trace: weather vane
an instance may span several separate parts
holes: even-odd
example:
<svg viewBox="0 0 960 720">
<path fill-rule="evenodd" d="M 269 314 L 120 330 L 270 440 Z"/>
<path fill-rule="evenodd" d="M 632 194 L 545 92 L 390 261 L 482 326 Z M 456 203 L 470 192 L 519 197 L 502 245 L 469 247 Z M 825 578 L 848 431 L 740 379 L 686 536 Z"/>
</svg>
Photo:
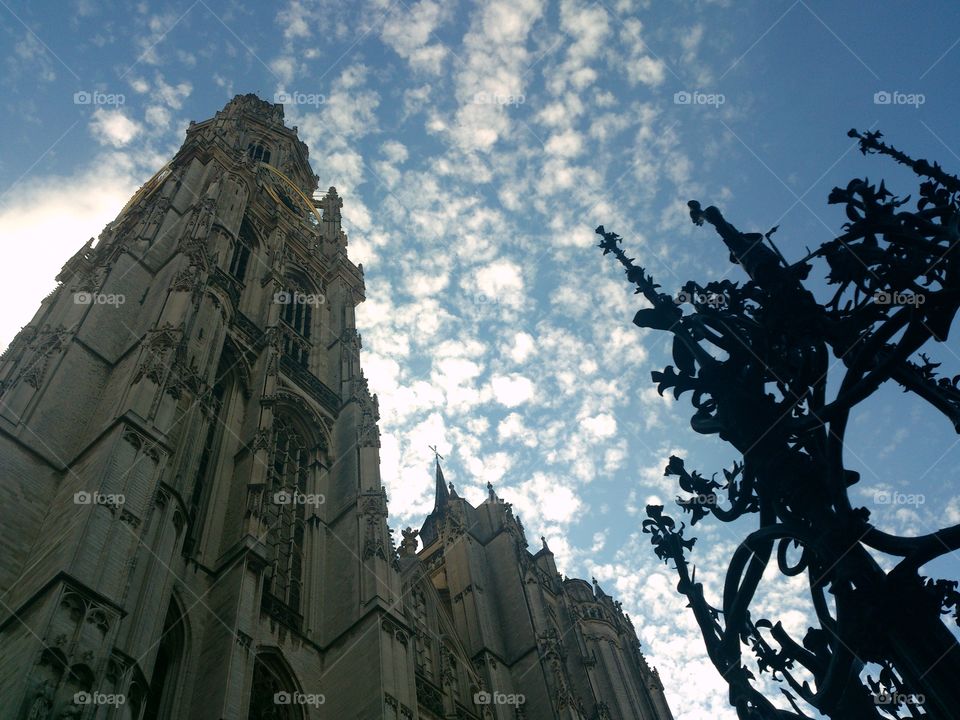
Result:
<svg viewBox="0 0 960 720">
<path fill-rule="evenodd" d="M 444 459 L 444 457 L 440 454 L 439 453 L 436 446 L 428 446 L 429 449 L 434 452 L 436 461 L 437 460 Z"/>
</svg>

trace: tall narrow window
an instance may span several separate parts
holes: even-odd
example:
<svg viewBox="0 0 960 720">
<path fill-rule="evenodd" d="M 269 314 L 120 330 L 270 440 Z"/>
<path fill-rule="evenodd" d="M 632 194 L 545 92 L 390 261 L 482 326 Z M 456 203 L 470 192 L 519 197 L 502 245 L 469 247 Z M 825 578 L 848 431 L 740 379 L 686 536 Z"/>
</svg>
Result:
<svg viewBox="0 0 960 720">
<path fill-rule="evenodd" d="M 242 281 L 244 279 L 250 254 L 250 247 L 241 240 L 238 240 L 232 255 L 229 270 L 230 274 L 237 279 Z"/>
<path fill-rule="evenodd" d="M 196 548 L 201 536 L 210 494 L 215 483 L 217 466 L 221 448 L 225 440 L 224 426 L 229 413 L 224 411 L 234 389 L 236 377 L 232 370 L 236 362 L 235 355 L 225 350 L 221 356 L 218 366 L 215 383 L 210 395 L 208 423 L 200 452 L 200 456 L 188 507 L 187 533 L 182 551 L 185 556 L 190 556 Z"/>
<path fill-rule="evenodd" d="M 248 145 L 248 154 L 253 160 L 268 163 L 270 162 L 270 150 L 259 144 L 252 143 Z"/>
<path fill-rule="evenodd" d="M 237 240 L 234 246 L 232 255 L 230 260 L 229 273 L 238 280 L 243 281 L 245 277 L 247 268 L 253 247 L 256 245 L 256 235 L 248 219 L 245 217 L 241 224 Z"/>
<path fill-rule="evenodd" d="M 185 643 L 185 634 L 183 624 L 183 617 L 175 600 L 171 597 L 162 633 L 146 700 L 143 720 L 172 720 L 176 717 L 174 704 L 178 681 L 182 665 Z"/>
<path fill-rule="evenodd" d="M 301 435 L 284 418 L 277 418 L 274 423 L 271 463 L 269 472 L 268 537 L 269 564 L 265 586 L 268 602 L 281 614 L 286 610 L 292 611 L 291 621 L 295 622 L 300 610 L 303 580 L 304 500 L 309 470 L 309 451 Z M 277 602 L 284 607 L 276 607 Z"/>
<path fill-rule="evenodd" d="M 283 295 L 286 301 L 281 312 L 281 319 L 291 332 L 285 333 L 283 352 L 296 363 L 304 367 L 308 366 L 312 320 L 312 295 L 308 295 L 296 287 L 292 287 Z"/>
</svg>

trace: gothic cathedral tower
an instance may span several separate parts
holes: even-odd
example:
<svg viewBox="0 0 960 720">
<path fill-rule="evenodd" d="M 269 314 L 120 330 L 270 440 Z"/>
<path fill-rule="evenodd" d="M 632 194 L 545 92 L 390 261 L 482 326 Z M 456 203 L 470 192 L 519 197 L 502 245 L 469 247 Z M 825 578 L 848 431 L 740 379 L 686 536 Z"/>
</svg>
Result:
<svg viewBox="0 0 960 720">
<path fill-rule="evenodd" d="M 437 506 L 421 530 L 422 550 L 410 528 L 399 551 L 392 545 L 379 469 L 378 406 L 361 371 L 354 309 L 364 298 L 363 268 L 349 261 L 336 189 L 314 201 L 318 183 L 296 130 L 283 126 L 283 108 L 248 95 L 236 97 L 210 120 L 190 124 L 184 144 L 168 165 L 136 192 L 119 216 L 63 266 L 54 290 L 0 358 L 0 720 L 515 720 L 671 720 L 658 677 L 642 658 L 630 618 L 596 585 L 561 578 L 547 548 L 530 555 L 521 525 L 491 488 L 489 500 L 475 509 L 445 486 L 437 466 Z"/>
<path fill-rule="evenodd" d="M 378 408 L 361 372 L 354 309 L 364 298 L 363 270 L 348 259 L 340 218 L 342 202 L 333 188 L 316 204 L 310 200 L 317 187 L 304 144 L 283 122 L 282 108 L 249 95 L 237 97 L 211 120 L 190 124 L 184 144 L 166 168 L 141 188 L 93 247 L 92 240 L 64 265 L 55 289 L 0 360 L 0 718 L 124 717 L 140 719 L 296 717 L 306 709 L 274 704 L 275 693 L 310 693 L 296 678 L 311 678 L 313 695 L 331 672 L 345 689 L 323 696 L 325 717 L 379 717 L 383 690 L 402 698 L 409 679 L 394 676 L 408 649 L 380 627 L 398 607 L 399 586 L 379 472 Z M 95 706 L 113 694 L 125 699 L 114 715 Z"/>
</svg>

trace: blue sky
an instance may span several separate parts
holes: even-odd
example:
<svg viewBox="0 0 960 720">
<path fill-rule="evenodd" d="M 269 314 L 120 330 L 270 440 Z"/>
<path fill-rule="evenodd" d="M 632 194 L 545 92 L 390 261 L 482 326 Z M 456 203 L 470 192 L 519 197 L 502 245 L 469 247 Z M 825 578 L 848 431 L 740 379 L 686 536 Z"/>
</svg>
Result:
<svg viewBox="0 0 960 720">
<path fill-rule="evenodd" d="M 287 124 L 298 125 L 323 189 L 335 184 L 343 198 L 352 259 L 364 263 L 369 298 L 360 311 L 364 367 L 382 407 L 383 475 L 391 500 L 392 526 L 418 525 L 431 505 L 430 445 L 439 445 L 447 477 L 476 502 L 489 479 L 522 516 L 531 542 L 545 533 L 564 573 L 596 578 L 625 603 L 678 718 L 731 720 L 725 686 L 713 670 L 670 570 L 658 564 L 639 530 L 644 504 L 676 494 L 661 470 L 672 452 L 706 473 L 731 464 L 735 456 L 718 441 L 692 434 L 687 406 L 657 397 L 648 374 L 670 362 L 665 337 L 639 330 L 629 322 L 638 306 L 620 271 L 595 248 L 594 226 L 615 230 L 664 287 L 678 290 L 686 279 L 739 278 L 714 235 L 689 223 L 686 200 L 715 204 L 744 231 L 780 226 L 776 243 L 792 259 L 832 236 L 845 218 L 825 201 L 830 189 L 856 176 L 885 177 L 895 193 L 913 193 L 914 182 L 890 163 L 855 152 L 848 128 L 881 129 L 894 144 L 960 172 L 957 77 L 960 60 L 960 6 L 950 2 L 677 2 L 492 0 L 484 3 L 402 1 L 239 3 L 205 0 L 164 3 L 0 1 L 0 244 L 0 344 L 5 345 L 31 316 L 65 260 L 119 211 L 130 194 L 177 150 L 189 120 L 205 120 L 237 92 L 287 99 Z M 893 388 L 884 388 L 852 422 L 847 460 L 864 478 L 852 494 L 883 528 L 916 534 L 960 521 L 960 499 L 956 497 L 957 437 L 945 422 Z M 717 597 L 726 560 L 747 528 L 705 524 L 694 557 L 710 597 Z M 801 587 L 769 578 L 756 606 L 802 634 L 807 607 Z M 960 371 L 956 339 L 932 351 L 952 375 Z M 896 491 L 924 494 L 923 504 L 883 503 Z M 942 578 L 959 576 L 954 557 L 929 568 Z"/>
</svg>

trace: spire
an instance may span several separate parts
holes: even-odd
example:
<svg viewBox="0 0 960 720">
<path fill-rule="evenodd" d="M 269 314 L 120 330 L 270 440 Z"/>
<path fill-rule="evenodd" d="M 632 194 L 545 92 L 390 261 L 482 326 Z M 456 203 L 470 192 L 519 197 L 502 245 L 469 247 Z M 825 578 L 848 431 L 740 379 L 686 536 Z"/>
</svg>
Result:
<svg viewBox="0 0 960 720">
<path fill-rule="evenodd" d="M 343 205 L 343 201 L 338 195 L 336 188 L 331 185 L 323 198 L 315 204 L 322 210 L 322 217 L 325 222 L 339 223 L 341 220 L 341 209 Z"/>
<path fill-rule="evenodd" d="M 423 544 L 423 548 L 428 548 L 439 536 L 439 526 L 449 511 L 451 499 L 457 497 L 453 489 L 452 483 L 448 484 L 445 480 L 440 462 L 444 458 L 439 453 L 436 446 L 430 446 L 430 450 L 434 452 L 435 458 L 435 499 L 434 508 L 424 521 L 419 537 Z"/>
<path fill-rule="evenodd" d="M 436 510 L 447 504 L 450 497 L 450 490 L 444 478 L 440 462 L 441 456 L 437 455 L 436 460 L 436 472 L 435 482 L 436 486 L 435 493 L 435 504 L 434 509 Z"/>
</svg>

